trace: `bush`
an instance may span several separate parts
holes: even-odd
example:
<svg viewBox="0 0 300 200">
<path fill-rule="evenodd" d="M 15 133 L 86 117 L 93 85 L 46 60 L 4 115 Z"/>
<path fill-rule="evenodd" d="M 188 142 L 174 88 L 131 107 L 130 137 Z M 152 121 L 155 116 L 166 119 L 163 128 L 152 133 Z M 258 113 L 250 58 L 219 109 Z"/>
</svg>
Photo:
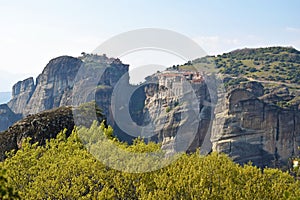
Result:
<svg viewBox="0 0 300 200">
<path fill-rule="evenodd" d="M 254 73 L 252 72 L 256 72 L 259 71 L 255 68 L 253 67 L 249 69 L 249 72 Z"/>
<path fill-rule="evenodd" d="M 166 108 L 166 113 L 169 113 L 171 110 L 171 108 L 169 107 Z"/>
<path fill-rule="evenodd" d="M 109 149 L 109 144 L 113 144 L 127 151 L 139 153 L 144 152 L 154 152 L 161 151 L 160 145 L 152 143 L 145 144 L 142 139 L 136 139 L 131 146 L 114 140 L 105 140 L 108 129 L 102 123 L 99 127 L 95 122 L 90 129 L 84 128 L 75 129 L 68 139 L 63 132 L 59 134 L 56 139 L 52 139 L 44 146 L 31 145 L 28 139 L 23 144 L 23 148 L 15 153 L 10 153 L 8 158 L 0 165 L 2 169 L 7 171 L 4 183 L 8 187 L 18 191 L 22 199 L 295 199 L 300 196 L 300 185 L 292 176 L 277 169 L 265 169 L 264 171 L 249 164 L 242 167 L 223 154 L 213 153 L 207 156 L 200 156 L 198 152 L 190 154 L 177 154 L 178 158 L 165 168 L 146 173 L 129 173 L 112 169 L 105 165 L 105 160 L 98 161 L 90 152 L 99 147 L 103 150 L 98 152 L 110 161 L 117 162 L 122 165 L 125 157 L 113 153 L 114 149 Z M 150 163 L 140 160 L 138 167 L 149 167 Z M 132 156 L 131 164 L 136 164 L 138 157 Z"/>
</svg>

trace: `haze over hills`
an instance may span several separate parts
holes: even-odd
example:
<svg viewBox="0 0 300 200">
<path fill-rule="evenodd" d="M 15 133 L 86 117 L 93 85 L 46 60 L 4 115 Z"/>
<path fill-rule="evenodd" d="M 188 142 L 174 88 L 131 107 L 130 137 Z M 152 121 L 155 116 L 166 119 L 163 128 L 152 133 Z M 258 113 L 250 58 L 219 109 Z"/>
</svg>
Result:
<svg viewBox="0 0 300 200">
<path fill-rule="evenodd" d="M 0 104 L 7 103 L 11 98 L 11 92 L 0 92 Z"/>
</svg>

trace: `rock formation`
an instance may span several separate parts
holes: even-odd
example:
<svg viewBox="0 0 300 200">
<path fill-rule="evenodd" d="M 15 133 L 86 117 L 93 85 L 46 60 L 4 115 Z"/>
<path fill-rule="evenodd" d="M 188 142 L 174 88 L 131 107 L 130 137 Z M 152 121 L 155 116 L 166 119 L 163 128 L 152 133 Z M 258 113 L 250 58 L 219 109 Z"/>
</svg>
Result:
<svg viewBox="0 0 300 200">
<path fill-rule="evenodd" d="M 223 74 L 227 74 L 225 80 L 228 91 L 219 93 L 219 101 L 216 107 L 217 99 L 216 91 L 220 88 L 212 88 L 210 76 L 189 71 L 189 64 L 174 68 L 168 71 L 155 74 L 149 78 L 151 83 L 139 87 L 133 94 L 129 102 L 115 108 L 117 116 L 125 108 L 129 108 L 131 116 L 123 115 L 132 119 L 138 126 L 146 126 L 153 132 L 150 139 L 162 143 L 164 149 L 179 151 L 183 150 L 192 151 L 201 146 L 206 145 L 206 149 L 212 148 L 212 150 L 226 153 L 239 163 L 244 163 L 251 161 L 258 166 L 284 166 L 290 157 L 299 155 L 298 146 L 300 146 L 300 90 L 297 84 L 299 79 L 296 65 L 300 64 L 299 52 L 293 49 L 279 48 L 283 53 L 272 54 L 273 48 L 267 48 L 254 51 L 238 51 L 210 58 L 215 59 L 216 65 Z M 78 58 L 63 56 L 51 60 L 35 81 L 31 78 L 19 82 L 13 86 L 12 100 L 6 105 L 0 105 L 0 129 L 4 130 L 21 117 L 62 106 L 75 105 L 95 100 L 97 104 L 102 110 L 108 121 L 114 128 L 119 137 L 130 142 L 131 137 L 125 135 L 114 119 L 111 106 L 112 96 L 121 78 L 123 86 L 129 91 L 137 88 L 129 84 L 128 65 L 123 64 L 120 60 L 104 56 L 85 54 Z M 8 150 L 18 147 L 19 137 L 24 127 L 21 121 L 5 132 L 0 134 L 2 148 Z M 285 82 L 278 83 L 273 80 L 284 80 L 279 76 L 284 69 L 289 69 L 288 78 Z M 276 76 L 265 77 L 264 70 L 276 72 Z M 30 131 L 34 119 L 29 117 L 26 123 Z M 40 137 L 26 132 L 25 136 L 32 136 L 36 141 L 40 141 Z M 40 132 L 47 138 L 52 137 L 49 132 Z M 260 72 L 260 77 L 250 73 L 255 70 Z M 198 59 L 195 65 L 201 65 L 202 59 Z M 240 74 L 243 70 L 247 70 L 247 76 Z M 205 139 L 211 135 L 212 144 Z M 214 63 L 205 61 L 204 67 Z M 253 65 L 246 66 L 253 58 Z M 180 142 L 187 144 L 190 146 L 180 146 Z M 63 122 L 61 128 L 68 125 Z M 139 136 L 145 136 L 143 130 Z M 177 135 L 181 130 L 184 135 Z M 275 66 L 278 61 L 282 62 Z M 45 129 L 45 125 L 40 125 Z"/>
<path fill-rule="evenodd" d="M 29 116 L 19 121 L 12 126 L 7 130 L 1 133 L 0 134 L 0 160 L 3 160 L 5 157 L 5 153 L 12 150 L 21 148 L 23 139 L 27 137 L 32 137 L 32 143 L 38 142 L 41 144 L 45 144 L 46 139 L 55 138 L 58 133 L 66 128 L 68 130 L 65 134 L 69 135 L 73 129 L 74 125 L 73 117 L 72 112 L 72 107 L 62 107 L 56 109 L 42 112 L 38 114 L 33 115 L 29 115 Z"/>
<path fill-rule="evenodd" d="M 82 57 L 78 58 L 67 56 L 62 56 L 51 60 L 47 65 L 43 71 L 37 78 L 35 85 L 33 78 L 29 78 L 23 81 L 16 83 L 13 87 L 12 98 L 8 104 L 7 104 L 13 112 L 25 116 L 58 107 L 77 104 L 73 97 L 77 94 L 78 102 L 82 103 L 97 100 L 98 104 L 103 108 L 104 112 L 107 116 L 109 115 L 108 108 L 110 104 L 110 97 L 114 86 L 118 81 L 128 70 L 128 65 L 124 65 L 119 59 L 107 58 L 104 54 L 103 56 L 97 55 L 86 54 Z M 89 86 L 89 85 L 81 87 L 85 82 L 89 83 L 89 79 L 82 79 L 78 78 L 79 69 L 83 69 L 80 67 L 85 67 L 91 69 L 89 76 L 89 78 L 97 78 L 99 79 L 94 86 Z M 74 91 L 74 86 L 81 89 L 80 91 Z M 102 74 L 102 76 L 98 77 L 97 74 Z M 3 124 L 3 128 L 8 127 Z"/>
<path fill-rule="evenodd" d="M 40 75 L 36 78 L 36 84 L 34 84 L 33 77 L 17 83 L 13 86 L 12 100 L 7 105 L 16 113 L 20 113 L 24 115 L 32 114 L 58 107 L 72 104 L 73 89 L 74 85 L 80 85 L 83 80 L 79 80 L 77 76 L 80 68 L 86 66 L 87 66 L 93 69 L 93 74 L 103 73 L 101 77 L 98 77 L 99 81 L 98 85 L 100 85 L 98 89 L 99 93 L 102 93 L 104 87 L 106 92 L 109 87 L 113 87 L 124 73 L 128 72 L 128 65 L 124 65 L 117 59 L 108 58 L 104 56 L 86 54 L 84 57 L 76 58 L 68 56 L 62 56 L 51 60 Z M 84 88 L 87 90 L 81 92 L 82 96 L 81 97 L 83 102 L 87 102 L 95 99 L 90 93 L 89 88 Z M 103 72 L 101 70 L 105 68 L 107 69 Z"/>
<path fill-rule="evenodd" d="M 279 99 L 271 99 L 270 96 L 278 96 L 283 91 L 264 95 L 264 88 L 261 83 L 253 82 L 249 82 L 245 84 L 233 89 L 226 94 L 221 94 L 226 96 L 224 104 L 220 104 L 216 109 L 216 117 L 212 131 L 213 150 L 225 153 L 231 156 L 236 162 L 243 163 L 251 161 L 258 166 L 281 167 L 287 164 L 290 157 L 299 155 L 298 146 L 300 146 L 300 112 L 296 107 L 285 108 L 281 108 L 274 103 Z"/>
<path fill-rule="evenodd" d="M 70 105 L 70 101 L 69 98 L 71 94 L 71 90 L 77 73 L 82 63 L 83 62 L 79 59 L 66 56 L 62 56 L 54 59 L 49 62 L 41 74 L 37 77 L 36 81 L 36 85 L 32 94 L 27 102 L 23 102 L 25 106 L 22 110 L 18 110 L 12 105 L 13 110 L 17 110 L 25 116 L 29 114 L 34 114 L 42 111 L 47 110 L 65 105 Z M 16 99 L 22 98 L 22 96 L 15 96 Z"/>
<path fill-rule="evenodd" d="M 205 81 L 203 76 L 198 75 L 198 79 L 196 73 L 190 72 L 167 71 L 165 72 L 156 74 L 154 78 L 158 79 L 158 84 L 151 84 L 145 88 L 146 97 L 144 111 L 144 125 L 151 124 L 154 128 L 154 135 L 151 139 L 163 143 L 163 148 L 172 151 L 194 151 L 203 144 L 205 137 L 210 135 L 210 128 L 213 118 L 213 110 L 210 104 L 214 101 L 214 100 Z M 206 153 L 211 151 L 206 149 Z M 194 79 L 191 75 L 195 74 Z"/>
<path fill-rule="evenodd" d="M 194 119 L 198 124 L 198 128 L 196 135 L 190 135 L 193 140 L 187 151 L 195 151 L 195 149 L 203 145 L 210 145 L 203 143 L 206 136 L 211 134 L 212 150 L 228 154 L 237 162 L 242 164 L 251 161 L 257 166 L 264 167 L 283 167 L 288 163 L 288 159 L 294 156 L 299 156 L 300 136 L 300 112 L 298 108 L 298 104 L 281 104 L 281 102 L 292 102 L 295 97 L 299 96 L 298 90 L 293 89 L 292 93 L 286 85 L 269 86 L 267 83 L 263 83 L 247 80 L 235 85 L 219 94 L 219 100 L 215 109 L 213 108 L 216 101 L 213 90 L 209 90 L 208 85 L 208 80 L 197 82 L 189 81 L 189 87 L 195 92 L 196 98 L 196 103 L 199 108 L 199 119 Z M 183 95 L 189 93 L 189 88 L 184 88 L 185 84 L 179 72 L 170 72 L 157 73 L 157 79 L 159 84 L 150 84 L 145 87 L 145 93 L 144 116 L 142 117 L 144 125 L 151 123 L 155 129 L 155 136 L 150 139 L 163 143 L 163 148 L 169 150 L 173 148 L 179 138 L 178 131 L 186 123 L 188 118 L 183 118 L 182 114 L 192 109 L 186 103 L 189 98 L 183 100 Z M 184 132 L 188 133 L 189 129 Z"/>
<path fill-rule="evenodd" d="M 32 96 L 33 93 L 35 89 L 35 86 L 33 78 L 32 77 L 21 81 L 20 81 L 13 86 L 12 91 L 12 98 L 8 104 L 8 105 L 12 110 L 15 113 L 23 113 L 28 102 Z"/>
<path fill-rule="evenodd" d="M 76 118 L 76 122 L 87 127 L 90 127 L 94 120 L 101 122 L 105 119 L 102 112 L 94 102 L 90 102 L 81 105 L 77 107 L 65 106 L 41 112 L 37 114 L 29 115 L 8 128 L 6 131 L 0 133 L 0 160 L 3 160 L 5 157 L 5 152 L 8 152 L 14 149 L 19 149 L 22 147 L 22 143 L 25 138 L 30 137 L 31 139 L 31 143 L 39 142 L 39 145 L 44 145 L 46 141 L 57 136 L 58 133 L 66 129 L 66 135 L 69 136 L 73 130 L 75 123 L 73 117 L 74 113 L 81 113 Z"/>
</svg>

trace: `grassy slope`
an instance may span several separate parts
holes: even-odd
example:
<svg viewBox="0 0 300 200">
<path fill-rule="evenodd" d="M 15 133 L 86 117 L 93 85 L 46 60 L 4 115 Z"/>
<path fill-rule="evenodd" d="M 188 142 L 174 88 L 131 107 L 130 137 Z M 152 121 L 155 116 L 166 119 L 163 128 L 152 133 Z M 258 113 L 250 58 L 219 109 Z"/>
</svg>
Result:
<svg viewBox="0 0 300 200">
<path fill-rule="evenodd" d="M 225 77 L 229 77 L 230 82 L 225 82 L 225 85 L 235 85 L 241 82 L 251 80 L 259 81 L 267 88 L 288 87 L 291 94 L 292 94 L 296 97 L 289 103 L 293 104 L 300 101 L 300 51 L 297 50 L 291 47 L 268 47 L 268 48 L 246 49 L 242 49 L 216 56 L 209 56 L 191 61 L 183 65 L 174 67 L 177 69 L 182 70 L 196 70 L 194 69 L 205 70 L 209 67 L 211 71 L 221 72 Z"/>
<path fill-rule="evenodd" d="M 250 49 L 246 49 L 238 50 L 215 57 L 216 66 L 222 73 L 238 77 L 248 77 L 260 80 L 269 81 L 274 81 L 286 83 L 293 83 L 300 84 L 300 51 L 297 51 L 296 49 L 284 47 L 270 47 L 268 48 Z"/>
<path fill-rule="evenodd" d="M 300 51 L 290 47 L 269 47 L 267 48 L 247 49 L 236 50 L 231 52 L 216 56 L 209 56 L 204 58 L 200 58 L 193 61 L 178 67 L 183 70 L 190 70 L 194 68 L 201 67 L 205 68 L 214 66 L 213 67 L 218 69 L 221 73 L 235 77 L 245 77 L 252 78 L 260 80 L 269 81 L 277 81 L 287 83 L 293 83 L 300 84 Z"/>
</svg>

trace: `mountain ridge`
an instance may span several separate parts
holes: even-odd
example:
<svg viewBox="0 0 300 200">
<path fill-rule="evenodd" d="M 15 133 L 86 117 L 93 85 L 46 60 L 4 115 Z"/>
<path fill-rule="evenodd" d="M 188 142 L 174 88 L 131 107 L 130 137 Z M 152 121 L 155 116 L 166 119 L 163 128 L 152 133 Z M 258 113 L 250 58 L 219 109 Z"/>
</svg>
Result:
<svg viewBox="0 0 300 200">
<path fill-rule="evenodd" d="M 197 130 L 197 135 L 188 150 L 193 151 L 203 143 L 204 131 L 210 130 L 213 138 L 213 150 L 229 154 L 238 162 L 243 163 L 252 160 L 258 166 L 273 166 L 269 163 L 275 161 L 278 165 L 285 165 L 289 157 L 299 155 L 297 148 L 300 144 L 300 130 L 298 121 L 300 98 L 300 88 L 296 87 L 300 59 L 298 50 L 284 47 L 274 47 L 270 48 L 248 49 L 237 50 L 226 54 L 201 58 L 191 61 L 183 65 L 170 68 L 168 73 L 174 71 L 190 71 L 194 66 L 205 68 L 213 65 L 222 75 L 227 94 L 219 94 L 225 96 L 225 103 L 214 110 L 207 108 L 200 103 L 200 112 L 203 108 L 203 116 L 207 115 L 207 111 L 214 112 L 215 118 L 206 118 L 206 123 L 202 123 L 203 129 Z M 71 104 L 72 81 L 74 81 L 79 68 L 84 63 L 93 70 L 97 70 L 97 65 L 108 66 L 95 92 L 97 104 L 102 108 L 109 123 L 116 126 L 110 108 L 111 96 L 115 85 L 123 75 L 128 72 L 128 65 L 124 65 L 119 59 L 108 58 L 104 55 L 86 54 L 78 58 L 64 56 L 52 59 L 39 76 L 35 84 L 32 77 L 14 85 L 13 99 L 8 104 L 12 110 L 22 112 L 23 116 L 54 108 Z M 163 131 L 158 134 L 155 140 L 163 143 L 169 147 L 175 137 L 173 133 L 181 126 L 176 117 L 182 113 L 181 106 L 176 103 L 176 97 L 171 97 L 162 89 L 157 89 L 146 87 L 133 98 L 146 100 L 143 104 L 144 108 L 135 109 L 133 119 L 138 119 L 141 125 L 158 113 L 162 113 L 156 117 L 158 125 L 166 116 L 169 120 L 167 125 Z M 209 102 L 211 97 L 204 87 L 198 87 L 199 80 L 195 80 L 195 89 L 199 99 Z M 264 71 L 266 66 L 270 68 L 267 73 L 275 69 L 276 73 L 272 73 L 276 80 L 269 78 L 265 80 Z M 89 94 L 92 90 L 87 89 L 83 94 L 82 100 L 87 102 L 92 100 Z M 292 72 L 296 76 L 286 80 L 284 79 L 286 75 L 281 72 L 285 69 L 288 73 Z M 158 102 L 163 102 L 155 96 L 166 97 L 166 107 L 159 106 Z M 212 122 L 215 129 L 204 127 Z M 172 90 L 172 86 L 165 86 L 168 88 Z M 218 124 L 218 121 L 223 121 L 223 124 Z M 239 142 L 246 139 L 246 143 Z M 294 129 L 289 129 L 288 124 Z M 267 115 L 270 121 L 266 121 Z M 264 112 L 267 107 L 268 113 Z M 293 140 L 293 144 L 288 143 Z M 288 146 L 287 150 L 283 146 Z M 115 130 L 119 131 L 117 126 Z"/>
</svg>

